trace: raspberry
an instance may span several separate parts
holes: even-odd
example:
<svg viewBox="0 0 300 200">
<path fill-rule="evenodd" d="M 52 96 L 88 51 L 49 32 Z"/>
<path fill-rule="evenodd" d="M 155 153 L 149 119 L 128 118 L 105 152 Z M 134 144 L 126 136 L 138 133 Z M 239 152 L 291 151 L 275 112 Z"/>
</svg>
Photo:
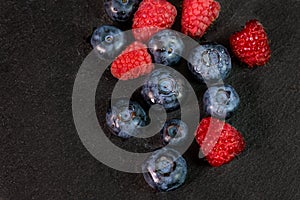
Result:
<svg viewBox="0 0 300 200">
<path fill-rule="evenodd" d="M 208 28 L 212 23 L 214 21 L 218 18 L 220 10 L 220 4 L 217 2 L 213 0 L 185 0 L 183 1 L 182 12 L 182 20 L 181 18 L 182 31 L 183 33 L 192 37 L 202 37 Z"/>
<path fill-rule="evenodd" d="M 172 5 L 172 4 L 165 0 L 143 0 L 134 16 L 133 23 L 133 33 L 136 40 L 143 41 L 147 41 L 154 34 L 163 29 L 171 28 L 175 21 L 176 15 L 177 17 L 177 12 L 176 7 Z"/>
<path fill-rule="evenodd" d="M 111 68 L 111 72 L 114 77 L 119 79 L 121 80 L 125 80 L 138 78 L 138 77 L 149 73 L 153 70 L 154 66 L 152 63 L 152 59 L 150 54 L 149 54 L 147 50 L 147 46 L 139 42 L 134 42 L 126 48 L 116 59 L 112 64 Z"/>
<path fill-rule="evenodd" d="M 265 32 L 264 28 L 260 22 L 254 19 L 247 22 L 243 30 L 239 32 L 234 33 L 230 38 L 230 43 L 232 50 L 236 57 L 246 64 L 251 68 L 254 66 L 260 66 L 264 65 L 269 61 L 271 53 L 266 32 Z"/>
<path fill-rule="evenodd" d="M 245 147 L 245 143 L 242 136 L 236 129 L 225 122 L 219 120 L 215 118 L 210 117 L 202 120 L 199 125 L 196 131 L 195 136 L 196 140 L 200 146 L 203 153 L 206 157 L 206 159 L 210 165 L 215 167 L 220 166 L 231 161 L 235 156 L 243 151 Z"/>
</svg>

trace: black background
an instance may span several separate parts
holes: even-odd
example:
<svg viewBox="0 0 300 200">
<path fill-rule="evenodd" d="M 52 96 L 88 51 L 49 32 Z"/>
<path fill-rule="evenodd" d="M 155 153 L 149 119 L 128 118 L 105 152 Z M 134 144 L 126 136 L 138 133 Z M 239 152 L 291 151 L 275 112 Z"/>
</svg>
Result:
<svg viewBox="0 0 300 200">
<path fill-rule="evenodd" d="M 264 25 L 269 36 L 272 53 L 271 61 L 264 67 L 250 69 L 233 58 L 233 70 L 226 82 L 234 86 L 241 98 L 241 104 L 236 114 L 228 121 L 243 134 L 247 143 L 247 150 L 231 163 L 218 168 L 212 168 L 203 160 L 197 160 L 198 148 L 194 143 L 184 156 L 188 163 L 188 176 L 185 184 L 174 192 L 162 193 L 155 192 L 145 182 L 141 174 L 132 174 L 120 172 L 105 166 L 91 156 L 82 144 L 73 123 L 71 99 L 73 83 L 80 65 L 91 50 L 90 46 L 86 41 L 94 27 L 104 24 L 112 24 L 111 20 L 105 15 L 102 0 L 69 0 L 61 1 L 15 0 L 7 1 L 1 0 L 0 5 L 0 31 L 1 95 L 0 114 L 1 118 L 0 161 L 0 198 L 7 199 L 300 199 L 299 190 L 299 77 L 299 1 L 295 0 L 229 0 L 220 0 L 222 10 L 218 19 L 201 41 L 215 41 L 228 47 L 228 39 L 231 34 L 241 28 L 249 19 L 256 18 Z M 192 80 L 200 99 L 204 90 L 196 81 Z M 108 84 L 116 83 L 113 78 L 107 73 Z M 180 30 L 179 16 L 174 28 Z M 172 0 L 180 12 L 179 1 Z"/>
</svg>

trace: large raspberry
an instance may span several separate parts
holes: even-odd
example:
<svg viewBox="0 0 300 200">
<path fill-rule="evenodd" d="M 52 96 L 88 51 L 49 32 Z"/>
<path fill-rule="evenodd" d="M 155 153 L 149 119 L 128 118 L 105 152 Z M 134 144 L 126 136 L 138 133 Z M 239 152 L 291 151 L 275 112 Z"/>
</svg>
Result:
<svg viewBox="0 0 300 200">
<path fill-rule="evenodd" d="M 231 161 L 235 156 L 243 151 L 245 147 L 245 143 L 243 137 L 236 129 L 225 122 L 219 120 L 215 118 L 209 117 L 202 120 L 199 125 L 195 133 L 196 140 L 200 146 L 202 151 L 210 165 L 217 167 L 222 165 Z"/>
<path fill-rule="evenodd" d="M 212 23 L 212 22 L 216 20 L 219 15 L 220 8 L 220 4 L 217 2 L 213 0 L 184 0 L 183 2 L 182 13 L 182 21 L 181 19 L 182 31 L 183 33 L 192 37 L 202 37 L 208 28 Z"/>
<path fill-rule="evenodd" d="M 241 61 L 245 63 L 251 68 L 254 66 L 260 66 L 264 65 L 269 61 L 271 54 L 270 47 L 269 47 L 267 35 L 262 24 L 258 21 L 254 19 L 247 22 L 243 30 L 234 34 L 230 38 L 230 43 L 232 50 L 236 57 L 240 59 Z"/>
<path fill-rule="evenodd" d="M 136 40 L 142 41 L 146 41 L 154 34 L 160 30 L 164 29 L 171 28 L 175 21 L 176 15 L 177 17 L 177 12 L 176 7 L 172 5 L 172 4 L 165 0 L 143 0 L 134 16 L 133 23 L 133 33 Z"/>
<path fill-rule="evenodd" d="M 139 42 L 134 42 L 129 46 L 120 54 L 112 64 L 111 68 L 111 72 L 113 76 L 119 79 L 124 80 L 133 79 L 138 78 L 138 77 L 149 73 L 153 70 L 154 66 L 152 63 L 152 59 L 150 54 L 149 54 L 147 50 L 147 46 Z"/>
</svg>

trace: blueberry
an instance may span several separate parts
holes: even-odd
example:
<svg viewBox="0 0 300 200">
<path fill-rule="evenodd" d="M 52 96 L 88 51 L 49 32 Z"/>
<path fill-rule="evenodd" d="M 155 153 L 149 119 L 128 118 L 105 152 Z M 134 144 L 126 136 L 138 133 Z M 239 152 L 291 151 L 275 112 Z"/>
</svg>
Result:
<svg viewBox="0 0 300 200">
<path fill-rule="evenodd" d="M 207 44 L 201 45 L 193 49 L 188 59 L 188 64 L 189 70 L 193 73 L 196 78 L 202 82 L 211 84 L 212 83 L 218 82 L 225 79 L 229 74 L 232 68 L 231 63 L 231 58 L 227 50 L 224 46 L 217 44 Z"/>
<path fill-rule="evenodd" d="M 180 107 L 180 102 L 184 97 L 186 92 L 185 89 L 185 81 L 169 70 L 163 68 L 155 70 L 149 75 L 142 88 L 141 93 L 145 100 L 151 105 L 157 104 L 161 105 L 168 111 L 174 110 Z"/>
<path fill-rule="evenodd" d="M 178 63 L 181 58 L 184 48 L 184 44 L 182 40 L 176 32 L 171 30 L 164 30 L 155 34 L 150 40 L 148 44 L 149 50 L 153 57 L 155 62 L 156 63 L 168 66 L 172 66 Z"/>
<path fill-rule="evenodd" d="M 164 144 L 167 145 L 167 144 L 174 145 L 178 145 L 183 144 L 184 140 L 187 138 L 188 130 L 188 126 L 182 121 L 178 119 L 171 119 L 166 122 L 162 130 L 161 131 L 161 136 Z"/>
<path fill-rule="evenodd" d="M 119 29 L 113 26 L 105 25 L 98 27 L 94 32 L 91 38 L 91 44 L 97 51 L 102 59 L 114 59 L 123 49 L 127 41 L 125 36 L 123 32 Z"/>
<path fill-rule="evenodd" d="M 203 98 L 204 108 L 206 113 L 214 117 L 225 119 L 225 118 L 229 118 L 237 108 L 239 104 L 240 100 L 238 95 L 237 93 L 232 86 L 228 85 L 223 85 L 225 86 L 218 86 L 210 87 L 205 93 Z"/>
<path fill-rule="evenodd" d="M 106 123 L 111 130 L 119 137 L 125 138 L 129 138 L 138 134 L 139 134 L 139 128 L 145 126 L 147 120 L 147 116 L 145 112 L 141 106 L 137 103 L 132 101 L 124 100 L 118 100 L 108 111 L 106 114 Z"/>
<path fill-rule="evenodd" d="M 160 191 L 168 191 L 173 190 L 181 186 L 184 182 L 186 177 L 187 171 L 187 166 L 186 162 L 182 156 L 176 151 L 172 149 L 164 148 L 154 152 L 145 162 L 142 167 L 144 172 L 143 174 L 146 181 L 151 187 Z"/>
<path fill-rule="evenodd" d="M 132 19 L 134 14 L 138 8 L 140 1 L 141 0 L 105 0 L 104 4 L 106 12 L 110 18 L 114 21 L 120 22 L 124 22 L 129 20 Z"/>
</svg>

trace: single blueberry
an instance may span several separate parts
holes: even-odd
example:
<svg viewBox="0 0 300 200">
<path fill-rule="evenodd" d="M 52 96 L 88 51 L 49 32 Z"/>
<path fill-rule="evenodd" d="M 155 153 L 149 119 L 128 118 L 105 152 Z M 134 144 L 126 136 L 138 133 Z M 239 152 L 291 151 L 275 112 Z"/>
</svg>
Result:
<svg viewBox="0 0 300 200">
<path fill-rule="evenodd" d="M 221 45 L 217 44 L 207 44 L 201 45 L 193 49 L 188 59 L 188 68 L 196 78 L 202 82 L 210 84 L 219 82 L 225 79 L 229 74 L 232 68 L 230 55 L 225 47 Z"/>
<path fill-rule="evenodd" d="M 161 131 L 161 135 L 163 142 L 166 146 L 168 144 L 173 145 L 180 145 L 184 144 L 184 141 L 187 137 L 188 131 L 188 126 L 182 121 L 178 119 L 171 119 L 166 122 L 162 130 Z"/>
<path fill-rule="evenodd" d="M 132 19 L 134 14 L 138 8 L 140 1 L 141 0 L 105 0 L 104 4 L 106 12 L 108 15 L 113 21 L 124 22 L 129 20 Z"/>
<path fill-rule="evenodd" d="M 136 135 L 140 133 L 139 128 L 145 126 L 147 120 L 147 116 L 145 112 L 141 106 L 137 103 L 132 101 L 124 100 L 118 100 L 108 111 L 106 114 L 106 123 L 111 130 L 119 137 L 125 138 L 129 138 Z"/>
<path fill-rule="evenodd" d="M 168 111 L 174 110 L 180 107 L 180 102 L 185 96 L 186 91 L 185 90 L 185 81 L 174 73 L 164 68 L 159 69 L 155 70 L 149 75 L 142 88 L 141 94 L 147 102 L 151 105 L 157 104 L 161 105 Z"/>
<path fill-rule="evenodd" d="M 240 100 L 238 95 L 237 93 L 232 86 L 228 85 L 223 85 L 225 86 L 216 86 L 208 88 L 208 89 L 205 93 L 203 98 L 204 108 L 206 113 L 214 117 L 220 118 L 222 119 L 229 118 L 237 108 L 239 104 Z"/>
<path fill-rule="evenodd" d="M 99 54 L 101 59 L 114 59 L 123 49 L 127 41 L 125 34 L 119 29 L 113 26 L 105 25 L 98 27 L 94 32 L 91 38 L 91 43 L 92 47 L 96 49 Z"/>
<path fill-rule="evenodd" d="M 164 148 L 154 152 L 145 162 L 142 166 L 143 174 L 146 181 L 151 187 L 160 191 L 168 191 L 173 190 L 181 186 L 184 182 L 186 178 L 187 170 L 187 165 L 185 159 L 176 151 L 172 149 Z"/>
<path fill-rule="evenodd" d="M 176 64 L 180 61 L 184 48 L 184 44 L 182 40 L 178 34 L 175 31 L 166 29 L 168 30 L 163 30 L 155 34 L 150 40 L 148 44 L 148 48 L 154 59 L 154 62 L 160 64 L 168 66 L 172 66 Z"/>
</svg>

